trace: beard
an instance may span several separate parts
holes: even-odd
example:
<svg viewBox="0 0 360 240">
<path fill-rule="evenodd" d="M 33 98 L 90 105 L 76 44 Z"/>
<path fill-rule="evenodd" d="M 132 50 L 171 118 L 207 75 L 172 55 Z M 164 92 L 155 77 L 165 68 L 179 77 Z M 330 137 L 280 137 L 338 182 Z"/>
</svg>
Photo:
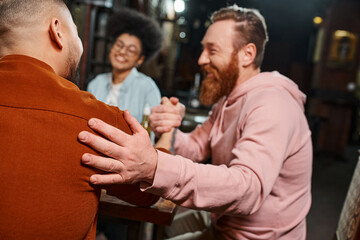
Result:
<svg viewBox="0 0 360 240">
<path fill-rule="evenodd" d="M 64 78 L 72 82 L 78 86 L 79 86 L 80 80 L 80 73 L 78 64 L 74 63 L 76 62 L 74 61 L 67 63 L 68 67 L 68 72 Z M 68 60 L 69 62 L 69 59 Z"/>
<path fill-rule="evenodd" d="M 200 99 L 201 104 L 207 106 L 211 105 L 215 103 L 222 97 L 227 95 L 231 92 L 235 85 L 239 75 L 238 58 L 237 53 L 233 52 L 229 63 L 226 67 L 222 69 L 214 67 L 208 64 L 202 66 L 202 71 L 206 76 L 202 83 L 201 88 L 199 99 Z M 209 77 L 207 73 L 212 73 L 212 76 Z"/>
<path fill-rule="evenodd" d="M 65 78 L 70 81 L 79 86 L 80 80 L 80 75 L 79 66 L 80 58 L 75 56 L 75 49 L 76 48 L 72 47 L 70 48 L 70 52 L 66 61 L 66 65 L 67 71 L 64 77 Z"/>
</svg>

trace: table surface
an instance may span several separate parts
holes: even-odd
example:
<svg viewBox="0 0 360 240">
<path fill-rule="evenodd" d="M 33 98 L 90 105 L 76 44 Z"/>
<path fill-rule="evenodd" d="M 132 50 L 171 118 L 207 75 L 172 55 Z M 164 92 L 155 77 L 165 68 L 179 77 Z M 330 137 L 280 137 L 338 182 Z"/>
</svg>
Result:
<svg viewBox="0 0 360 240">
<path fill-rule="evenodd" d="M 150 222 L 155 224 L 166 225 L 170 225 L 172 221 L 176 211 L 176 204 L 170 201 L 161 198 L 158 202 L 153 205 L 149 207 L 139 207 L 125 202 L 113 196 L 107 195 L 106 191 L 102 191 L 100 199 L 98 214 L 103 215 L 114 217 L 131 220 L 145 222 Z"/>
</svg>

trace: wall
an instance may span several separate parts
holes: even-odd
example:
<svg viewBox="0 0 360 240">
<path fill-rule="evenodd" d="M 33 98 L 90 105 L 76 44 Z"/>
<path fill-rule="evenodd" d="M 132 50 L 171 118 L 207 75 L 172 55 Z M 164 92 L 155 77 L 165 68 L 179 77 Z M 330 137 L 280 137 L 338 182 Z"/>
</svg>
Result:
<svg viewBox="0 0 360 240">
<path fill-rule="evenodd" d="M 355 96 L 354 92 L 349 90 L 349 86 L 352 84 L 356 85 L 356 80 L 360 57 L 360 2 L 344 1 L 335 4 L 331 6 L 325 19 L 320 41 L 315 52 L 319 52 L 319 56 L 314 65 L 312 84 L 312 93 L 310 94 L 309 109 L 310 114 L 319 118 L 321 123 L 318 129 L 318 140 L 317 145 L 319 151 L 323 151 L 339 155 L 342 155 L 345 147 L 349 140 L 351 133 L 354 129 L 352 126 L 357 116 L 357 110 L 358 100 Z M 349 33 L 353 34 L 350 42 L 342 46 L 342 40 L 339 36 L 345 33 Z M 337 30 L 343 30 L 348 32 L 338 32 L 337 38 L 334 35 Z"/>
</svg>

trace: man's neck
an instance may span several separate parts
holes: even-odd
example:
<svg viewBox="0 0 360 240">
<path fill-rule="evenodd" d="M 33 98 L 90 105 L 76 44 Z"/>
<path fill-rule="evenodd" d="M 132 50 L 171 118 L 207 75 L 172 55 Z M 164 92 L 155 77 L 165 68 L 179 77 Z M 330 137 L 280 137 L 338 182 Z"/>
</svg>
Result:
<svg viewBox="0 0 360 240">
<path fill-rule="evenodd" d="M 260 68 L 258 68 L 248 67 L 250 68 L 242 69 L 239 72 L 239 76 L 237 81 L 235 85 L 236 86 L 237 86 L 243 83 L 249 79 L 260 73 Z"/>
<path fill-rule="evenodd" d="M 0 49 L 0 56 L 11 55 L 23 55 L 38 59 L 43 62 L 52 67 L 56 74 L 62 76 L 64 69 L 64 61 L 61 52 L 52 51 L 52 48 L 49 48 L 43 41 L 39 40 L 36 44 L 32 41 L 19 41 L 14 42 L 10 45 Z M 37 45 L 39 47 L 33 47 Z"/>
</svg>

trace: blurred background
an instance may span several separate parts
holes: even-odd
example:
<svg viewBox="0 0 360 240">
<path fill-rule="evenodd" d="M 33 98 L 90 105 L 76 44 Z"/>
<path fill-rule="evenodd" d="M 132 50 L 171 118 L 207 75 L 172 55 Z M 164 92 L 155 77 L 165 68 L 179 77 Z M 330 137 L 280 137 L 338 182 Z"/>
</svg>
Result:
<svg viewBox="0 0 360 240">
<path fill-rule="evenodd" d="M 235 1 L 225 0 L 75 0 L 68 3 L 84 45 L 84 51 L 80 68 L 81 77 L 79 86 L 84 91 L 89 81 L 98 74 L 112 70 L 107 56 L 111 46 L 105 28 L 108 17 L 113 12 L 123 7 L 129 7 L 144 13 L 159 22 L 164 34 L 164 42 L 162 51 L 138 70 L 153 78 L 160 89 L 163 96 L 177 96 L 187 107 L 187 113 L 182 128 L 188 132 L 205 119 L 209 109 L 199 104 L 197 97 L 202 78 L 197 61 L 202 49 L 200 43 L 210 22 L 209 17 L 213 11 L 235 3 L 242 7 L 255 8 L 260 10 L 267 22 L 269 41 L 266 47 L 262 71 L 277 71 L 292 79 L 307 96 L 306 113 L 312 133 L 314 148 L 314 168 L 313 189 L 314 193 L 313 206 L 308 219 L 308 229 L 311 233 L 308 239 L 331 239 L 335 230 L 339 214 L 357 158 L 360 125 L 359 112 L 360 84 L 360 2 L 353 0 L 251 0 Z"/>
<path fill-rule="evenodd" d="M 207 109 L 190 100 L 196 96 L 202 78 L 197 61 L 202 49 L 200 43 L 209 24 L 209 17 L 212 12 L 222 7 L 236 3 L 240 6 L 260 9 L 266 20 L 270 39 L 266 47 L 262 71 L 278 71 L 292 79 L 308 97 L 306 110 L 313 133 L 315 151 L 342 155 L 348 142 L 358 142 L 359 136 L 358 106 L 360 77 L 359 63 L 360 53 L 359 41 L 360 31 L 360 1 L 342 0 L 245 0 L 241 1 L 197 0 L 80 0 L 68 2 L 84 45 L 84 54 L 82 58 L 80 88 L 85 89 L 90 79 L 101 73 L 111 71 L 111 66 L 107 56 L 111 46 L 105 30 L 107 19 L 112 12 L 123 7 L 130 7 L 142 12 L 158 21 L 163 31 L 164 37 L 163 50 L 154 58 L 138 69 L 153 78 L 164 96 L 176 96 L 191 109 L 196 107 L 196 112 L 205 113 Z"/>
</svg>

